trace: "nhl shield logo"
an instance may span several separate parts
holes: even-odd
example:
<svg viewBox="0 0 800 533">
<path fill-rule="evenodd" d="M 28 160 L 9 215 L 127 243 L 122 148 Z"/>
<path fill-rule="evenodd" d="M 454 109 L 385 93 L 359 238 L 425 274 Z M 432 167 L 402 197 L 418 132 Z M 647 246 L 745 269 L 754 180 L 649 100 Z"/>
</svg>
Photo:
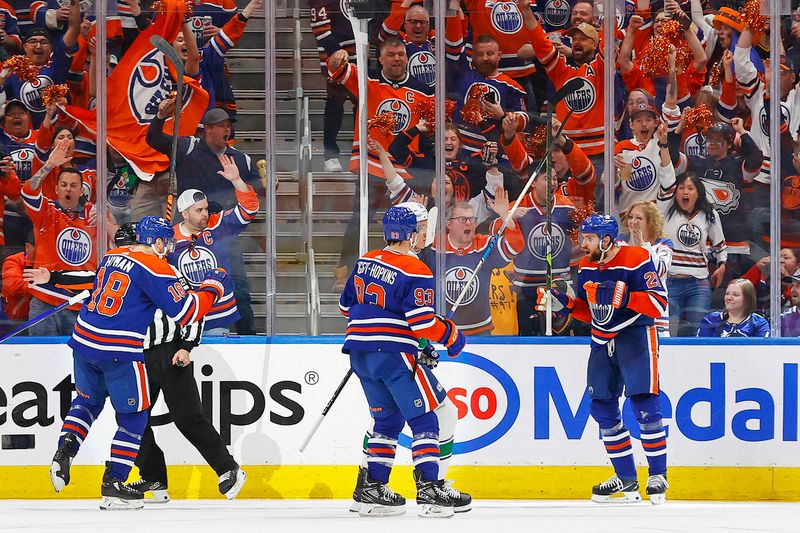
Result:
<svg viewBox="0 0 800 533">
<path fill-rule="evenodd" d="M 408 64 L 408 72 L 415 78 L 429 86 L 433 86 L 435 82 L 436 66 L 434 54 L 424 51 L 413 54 L 409 59 Z"/>
<path fill-rule="evenodd" d="M 631 189 L 639 192 L 649 190 L 655 184 L 656 178 L 656 169 L 655 165 L 649 158 L 642 156 L 636 156 L 631 163 L 631 176 L 626 185 Z"/>
<path fill-rule="evenodd" d="M 202 246 L 190 246 L 180 253 L 178 257 L 177 266 L 179 270 L 185 277 L 193 287 L 199 286 L 205 277 L 206 273 L 218 266 L 216 257 L 210 250 Z"/>
<path fill-rule="evenodd" d="M 685 223 L 679 227 L 677 234 L 679 242 L 688 247 L 692 247 L 699 244 L 701 235 L 700 229 L 696 226 L 690 223 Z"/>
<path fill-rule="evenodd" d="M 376 111 L 376 114 L 380 114 L 385 112 L 389 112 L 393 114 L 395 119 L 395 126 L 393 132 L 396 135 L 407 128 L 410 122 L 411 116 L 411 111 L 407 104 L 401 100 L 397 99 L 388 99 L 380 103 Z"/>
<path fill-rule="evenodd" d="M 529 232 L 527 241 L 528 249 L 533 256 L 541 260 L 545 260 L 547 256 L 547 247 L 548 241 L 546 223 L 541 221 Z M 556 224 L 552 224 L 552 255 L 556 256 L 562 251 L 565 241 L 565 234 L 562 228 Z"/>
<path fill-rule="evenodd" d="M 60 232 L 56 239 L 56 251 L 60 260 L 66 264 L 72 266 L 82 266 L 90 259 L 92 250 L 91 237 L 82 229 L 73 227 L 71 228 L 66 228 Z"/>
<path fill-rule="evenodd" d="M 591 83 L 586 78 L 578 78 L 582 81 L 582 86 L 574 92 L 566 96 L 564 100 L 565 103 L 569 109 L 576 113 L 583 113 L 589 110 L 594 104 L 596 100 L 595 90 Z"/>
<path fill-rule="evenodd" d="M 473 274 L 473 269 L 462 266 L 458 266 L 450 269 L 446 272 L 445 279 L 445 291 L 447 303 L 452 305 L 456 300 Z M 479 290 L 480 280 L 476 277 L 466 293 L 460 305 L 465 306 L 473 302 L 477 297 Z"/>
<path fill-rule="evenodd" d="M 565 0 L 550 0 L 546 2 L 544 9 L 544 21 L 551 26 L 556 27 L 566 26 L 570 15 L 570 8 L 568 2 Z"/>
<path fill-rule="evenodd" d="M 501 33 L 508 34 L 514 34 L 522 28 L 523 24 L 522 16 L 516 4 L 512 2 L 496 3 L 491 10 L 490 19 L 493 27 Z"/>
</svg>

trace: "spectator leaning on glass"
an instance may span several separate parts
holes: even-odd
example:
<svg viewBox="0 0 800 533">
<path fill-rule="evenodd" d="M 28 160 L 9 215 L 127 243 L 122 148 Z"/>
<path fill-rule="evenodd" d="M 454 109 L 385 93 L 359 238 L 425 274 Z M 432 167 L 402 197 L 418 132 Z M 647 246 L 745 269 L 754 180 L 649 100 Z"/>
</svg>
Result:
<svg viewBox="0 0 800 533">
<path fill-rule="evenodd" d="M 719 214 L 712 208 L 707 199 L 705 187 L 701 179 L 691 171 L 678 176 L 676 192 L 670 200 L 659 200 L 658 204 L 665 218 L 664 234 L 674 245 L 673 260 L 669 271 L 667 288 L 669 296 L 671 331 L 679 336 L 694 336 L 702 318 L 709 311 L 712 286 L 717 287 L 724 276 L 727 251 Z M 712 244 L 711 252 L 716 256 L 717 267 L 709 281 L 709 266 L 706 241 Z"/>
<path fill-rule="evenodd" d="M 792 285 L 790 290 L 791 298 L 791 306 L 781 314 L 781 337 L 800 337 L 800 269 L 791 277 Z"/>
<path fill-rule="evenodd" d="M 697 333 L 697 337 L 768 337 L 770 333 L 770 327 L 768 321 L 763 317 L 755 312 L 756 304 L 755 288 L 749 280 L 738 278 L 731 281 L 726 289 L 724 301 L 725 311 L 718 311 L 707 314 L 703 319 Z"/>
</svg>

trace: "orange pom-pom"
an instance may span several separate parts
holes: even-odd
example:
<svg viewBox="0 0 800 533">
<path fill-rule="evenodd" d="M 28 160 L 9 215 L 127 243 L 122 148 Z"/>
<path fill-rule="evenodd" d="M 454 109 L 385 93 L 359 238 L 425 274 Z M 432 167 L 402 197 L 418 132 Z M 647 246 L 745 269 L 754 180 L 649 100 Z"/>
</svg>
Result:
<svg viewBox="0 0 800 533">
<path fill-rule="evenodd" d="M 367 123 L 368 129 L 371 130 L 376 129 L 386 134 L 394 134 L 394 129 L 396 125 L 396 119 L 394 114 L 387 111 L 368 118 Z"/>
<path fill-rule="evenodd" d="M 769 26 L 769 18 L 761 15 L 761 5 L 760 0 L 749 0 L 745 5 L 740 12 L 742 19 L 746 22 L 748 27 L 754 35 L 762 32 Z"/>
<path fill-rule="evenodd" d="M 663 24 L 661 33 L 652 40 L 642 54 L 642 59 L 640 63 L 640 68 L 645 76 L 653 78 L 667 75 L 669 71 L 669 44 L 674 45 L 676 49 L 676 70 L 680 72 L 684 71 L 692 56 L 688 43 L 683 36 L 683 32 L 679 23 L 674 20 L 668 20 Z"/>
<path fill-rule="evenodd" d="M 13 55 L 3 64 L 3 68 L 7 68 L 19 78 L 22 80 L 33 83 L 37 79 L 39 72 L 39 67 L 33 65 L 27 56 L 19 55 Z"/>
<path fill-rule="evenodd" d="M 445 121 L 451 121 L 454 112 L 457 104 L 457 101 L 453 99 L 446 99 L 445 104 Z"/>
<path fill-rule="evenodd" d="M 579 242 L 580 226 L 586 218 L 595 213 L 593 204 L 589 203 L 589 204 L 578 207 L 571 211 L 570 217 L 573 223 L 573 227 L 569 233 L 571 239 L 575 242 Z"/>
<path fill-rule="evenodd" d="M 436 123 L 435 100 L 432 98 L 421 99 L 417 105 L 417 111 L 422 119 L 424 119 L 428 124 L 429 132 L 433 133 Z M 452 99 L 445 99 L 445 122 L 450 121 L 457 102 Z"/>
<path fill-rule="evenodd" d="M 469 91 L 466 102 L 461 110 L 461 116 L 463 120 L 474 125 L 478 126 L 487 118 L 482 108 L 481 104 L 485 95 L 488 93 L 488 88 L 482 84 L 472 85 Z"/>
<path fill-rule="evenodd" d="M 713 120 L 713 112 L 706 104 L 701 104 L 695 107 L 687 109 L 685 117 L 687 126 L 696 128 L 701 134 L 711 127 Z"/>
<path fill-rule="evenodd" d="M 153 13 L 160 14 L 165 13 L 167 9 L 166 2 L 163 0 L 157 0 L 151 4 L 151 9 Z M 194 3 L 193 0 L 183 0 L 186 7 L 186 10 L 184 16 L 188 17 L 192 16 L 193 12 L 193 7 Z"/>
<path fill-rule="evenodd" d="M 65 99 L 69 92 L 69 87 L 65 84 L 59 84 L 57 85 L 49 85 L 42 90 L 42 99 L 45 106 L 49 106 L 51 102 L 57 102 L 61 99 Z"/>
<path fill-rule="evenodd" d="M 526 133 L 522 135 L 521 139 L 525 148 L 527 153 L 534 159 L 538 160 L 543 158 L 546 151 L 546 146 L 547 126 L 543 124 L 536 126 L 530 134 Z"/>
<path fill-rule="evenodd" d="M 724 68 L 723 62 L 720 60 L 711 67 L 710 71 L 709 84 L 714 87 L 718 86 L 723 78 Z"/>
</svg>

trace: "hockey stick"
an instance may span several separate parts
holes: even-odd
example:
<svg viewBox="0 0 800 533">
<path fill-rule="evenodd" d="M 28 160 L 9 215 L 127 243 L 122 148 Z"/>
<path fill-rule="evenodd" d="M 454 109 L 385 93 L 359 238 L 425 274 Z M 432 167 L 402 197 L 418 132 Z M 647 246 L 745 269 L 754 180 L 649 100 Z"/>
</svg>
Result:
<svg viewBox="0 0 800 533">
<path fill-rule="evenodd" d="M 325 417 L 340 394 L 353 373 L 353 369 L 350 368 L 341 381 L 327 404 L 302 443 L 299 448 L 300 453 L 304 451 Z"/>
<path fill-rule="evenodd" d="M 173 135 L 171 147 L 169 173 L 169 191 L 166 204 L 165 218 L 171 222 L 173 219 L 173 205 L 177 190 L 176 163 L 180 118 L 183 100 L 183 87 L 184 65 L 180 57 L 171 44 L 159 35 L 154 35 L 150 37 L 150 43 L 158 50 L 163 53 L 168 60 L 172 63 L 176 71 L 176 98 L 175 111 L 173 125 Z"/>
<path fill-rule="evenodd" d="M 77 303 L 81 302 L 91 295 L 90 291 L 84 290 L 66 301 L 19 326 L 11 332 L 0 338 L 0 343 L 4 342 L 20 333 L 37 324 L 66 308 Z"/>
</svg>

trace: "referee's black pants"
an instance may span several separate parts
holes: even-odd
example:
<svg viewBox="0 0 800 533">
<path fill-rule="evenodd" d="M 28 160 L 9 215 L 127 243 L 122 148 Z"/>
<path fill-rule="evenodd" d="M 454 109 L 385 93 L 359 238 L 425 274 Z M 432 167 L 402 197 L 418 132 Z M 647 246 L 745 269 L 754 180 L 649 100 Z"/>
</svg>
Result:
<svg viewBox="0 0 800 533">
<path fill-rule="evenodd" d="M 194 362 L 190 363 L 187 367 L 179 367 L 172 364 L 172 358 L 179 348 L 179 339 L 144 351 L 145 361 L 149 380 L 151 403 L 155 403 L 159 393 L 163 391 L 165 401 L 176 427 L 198 451 L 218 476 L 239 466 L 230 454 L 216 429 L 203 414 L 201 402 L 193 372 Z M 144 480 L 167 482 L 167 470 L 163 452 L 157 444 L 149 422 L 141 439 L 140 451 L 134 464 L 139 468 L 141 476 Z"/>
</svg>

